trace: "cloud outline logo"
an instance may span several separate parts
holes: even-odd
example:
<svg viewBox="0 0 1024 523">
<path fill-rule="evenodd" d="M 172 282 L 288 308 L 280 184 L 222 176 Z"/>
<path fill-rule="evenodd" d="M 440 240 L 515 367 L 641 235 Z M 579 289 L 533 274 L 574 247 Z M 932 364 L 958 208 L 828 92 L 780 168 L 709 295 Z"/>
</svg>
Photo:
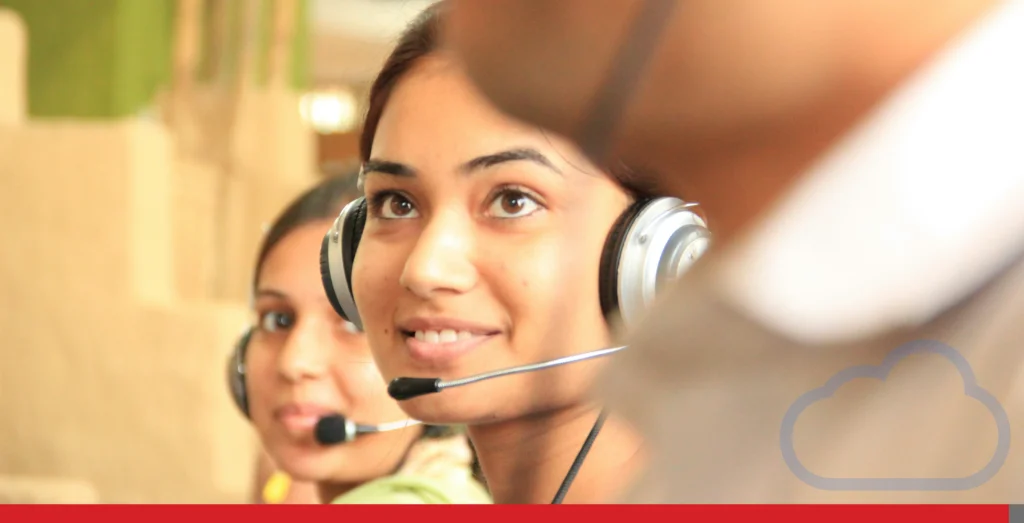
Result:
<svg viewBox="0 0 1024 523">
<path fill-rule="evenodd" d="M 822 386 L 803 394 L 792 404 L 783 417 L 780 436 L 780 441 L 783 458 L 790 470 L 801 480 L 811 486 L 822 490 L 843 491 L 945 491 L 966 490 L 980 486 L 990 480 L 1001 468 L 1005 462 L 1009 452 L 1011 427 L 1005 410 L 996 398 L 977 384 L 976 378 L 968 362 L 958 351 L 943 343 L 933 340 L 914 340 L 898 347 L 889 353 L 880 365 L 866 365 L 850 367 L 834 375 Z M 995 453 L 984 467 L 970 476 L 959 478 L 831 478 L 817 475 L 803 466 L 796 454 L 793 439 L 796 421 L 806 408 L 818 401 L 829 398 L 844 384 L 856 378 L 873 378 L 884 382 L 895 365 L 908 356 L 921 353 L 941 355 L 951 361 L 963 378 L 965 395 L 982 403 L 990 412 L 996 423 L 998 436 Z"/>
</svg>

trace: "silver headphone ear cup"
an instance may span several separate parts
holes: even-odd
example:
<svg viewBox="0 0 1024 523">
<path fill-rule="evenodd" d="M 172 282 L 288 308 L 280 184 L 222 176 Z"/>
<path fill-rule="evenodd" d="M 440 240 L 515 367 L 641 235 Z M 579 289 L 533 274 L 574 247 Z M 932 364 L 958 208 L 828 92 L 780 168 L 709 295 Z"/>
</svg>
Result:
<svg viewBox="0 0 1024 523">
<path fill-rule="evenodd" d="M 710 244 L 711 236 L 704 220 L 696 211 L 693 204 L 688 204 L 677 198 L 661 197 L 644 202 L 641 208 L 635 210 L 635 215 L 622 233 L 615 292 L 618 297 L 618 313 L 627 327 L 639 320 L 656 298 L 659 292 L 683 275 L 703 254 Z"/>
<path fill-rule="evenodd" d="M 703 225 L 692 224 L 681 227 L 673 232 L 669 238 L 660 257 L 655 282 L 654 295 L 660 294 L 668 285 L 677 280 L 701 257 L 710 245 L 710 233 Z"/>
<path fill-rule="evenodd" d="M 337 220 L 335 223 L 325 234 L 321 244 L 319 263 L 321 279 L 324 290 L 329 302 L 336 313 L 347 320 L 344 310 L 338 300 L 334 287 L 334 283 L 331 275 L 330 250 L 334 242 L 331 238 L 337 234 Z"/>
<path fill-rule="evenodd" d="M 229 392 L 235 405 L 246 418 L 249 418 L 249 409 L 247 393 L 245 357 L 253 332 L 253 328 L 249 326 L 236 343 L 228 360 L 227 377 Z"/>
<path fill-rule="evenodd" d="M 362 332 L 363 328 L 351 289 L 351 274 L 352 266 L 365 223 L 365 199 L 359 198 L 345 206 L 332 226 L 326 233 L 321 246 L 320 259 L 321 276 L 324 289 L 332 306 L 341 317 L 354 325 Z"/>
</svg>

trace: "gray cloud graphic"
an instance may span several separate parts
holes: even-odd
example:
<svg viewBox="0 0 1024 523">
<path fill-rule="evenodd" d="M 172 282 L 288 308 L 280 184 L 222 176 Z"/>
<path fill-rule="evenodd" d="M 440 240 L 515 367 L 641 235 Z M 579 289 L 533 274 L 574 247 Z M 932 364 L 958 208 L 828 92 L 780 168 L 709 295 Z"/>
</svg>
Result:
<svg viewBox="0 0 1024 523">
<path fill-rule="evenodd" d="M 1005 462 L 1010 446 L 1010 425 L 1006 412 L 996 398 L 977 385 L 975 376 L 967 360 L 953 348 L 935 340 L 916 340 L 900 346 L 888 354 L 880 366 L 863 365 L 845 369 L 828 380 L 824 386 L 805 393 L 794 402 L 783 417 L 781 429 L 781 451 L 786 464 L 799 479 L 816 488 L 824 490 L 863 491 L 884 491 L 967 490 L 984 484 L 998 472 Z M 845 383 L 856 378 L 873 378 L 884 382 L 894 366 L 905 357 L 920 353 L 939 354 L 951 361 L 960 373 L 964 383 L 964 391 L 966 395 L 979 401 L 989 410 L 995 421 L 998 433 L 996 449 L 990 461 L 981 470 L 967 477 L 939 478 L 828 478 L 815 474 L 802 465 L 795 452 L 793 436 L 796 421 L 805 409 L 816 402 L 830 397 Z"/>
</svg>

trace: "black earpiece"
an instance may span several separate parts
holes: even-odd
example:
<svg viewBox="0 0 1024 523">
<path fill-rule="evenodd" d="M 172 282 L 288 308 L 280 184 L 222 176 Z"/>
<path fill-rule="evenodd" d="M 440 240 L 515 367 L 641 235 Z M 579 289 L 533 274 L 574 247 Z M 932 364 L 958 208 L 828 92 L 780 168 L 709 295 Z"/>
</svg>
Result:
<svg viewBox="0 0 1024 523">
<path fill-rule="evenodd" d="M 247 395 L 246 372 L 246 353 L 255 327 L 248 327 L 236 343 L 228 361 L 227 369 L 227 378 L 230 394 L 235 404 L 247 419 L 249 416 L 249 404 Z"/>
<path fill-rule="evenodd" d="M 697 205 L 670 197 L 640 199 L 625 210 L 612 227 L 606 240 L 600 261 L 599 292 L 601 306 L 606 318 L 620 317 L 627 325 L 638 319 L 665 284 L 682 275 L 707 249 L 711 236 L 704 219 L 697 213 Z M 345 206 L 323 239 L 320 256 L 322 282 L 330 303 L 341 317 L 363 329 L 351 287 L 352 264 L 361 239 L 367 213 L 365 199 L 360 198 Z"/>
</svg>

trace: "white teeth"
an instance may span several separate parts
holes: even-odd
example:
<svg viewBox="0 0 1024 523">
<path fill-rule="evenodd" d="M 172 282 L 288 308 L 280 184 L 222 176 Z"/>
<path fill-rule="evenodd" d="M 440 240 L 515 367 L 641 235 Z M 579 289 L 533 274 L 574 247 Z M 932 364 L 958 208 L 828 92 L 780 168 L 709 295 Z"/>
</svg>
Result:
<svg viewBox="0 0 1024 523">
<path fill-rule="evenodd" d="M 468 331 L 458 331 L 451 329 L 447 329 L 440 331 L 415 331 L 414 336 L 418 341 L 435 344 L 442 343 L 452 343 L 458 341 L 466 340 L 472 338 L 474 335 Z"/>
</svg>

